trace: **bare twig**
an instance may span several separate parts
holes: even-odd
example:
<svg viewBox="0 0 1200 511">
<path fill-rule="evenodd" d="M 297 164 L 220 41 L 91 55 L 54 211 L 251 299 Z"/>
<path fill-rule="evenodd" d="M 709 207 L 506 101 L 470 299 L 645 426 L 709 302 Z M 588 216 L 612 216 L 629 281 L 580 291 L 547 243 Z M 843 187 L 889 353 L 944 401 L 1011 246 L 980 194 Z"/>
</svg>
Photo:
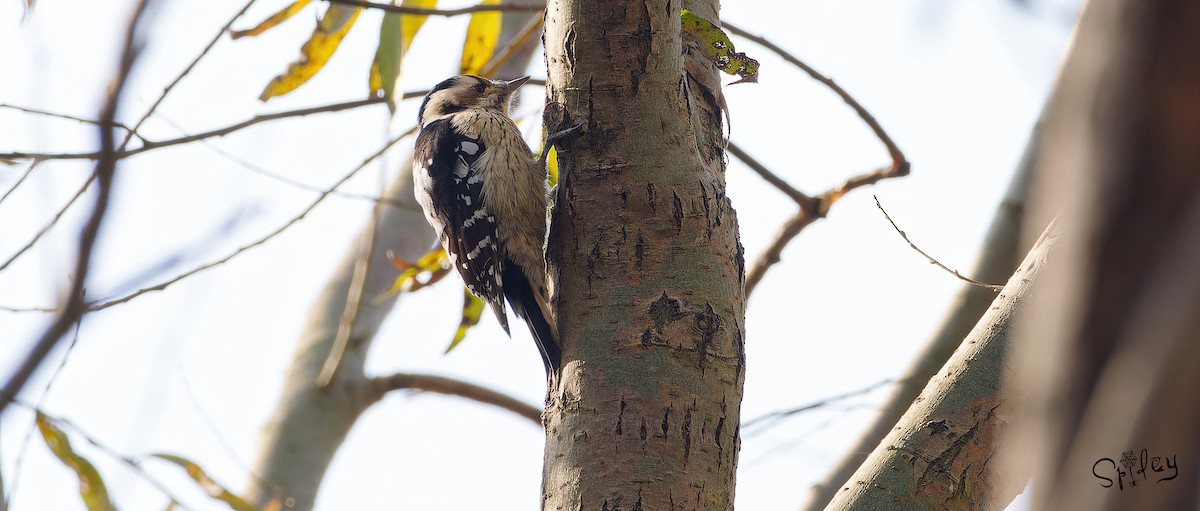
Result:
<svg viewBox="0 0 1200 511">
<path fill-rule="evenodd" d="M 854 189 L 876 183 L 882 180 L 905 175 L 898 173 L 896 165 L 884 167 L 852 178 L 812 199 L 816 206 L 807 208 L 803 207 L 785 222 L 769 245 L 750 266 L 746 279 L 746 292 L 748 297 L 762 279 L 769 268 L 780 261 L 783 249 L 806 227 L 826 215 L 833 203 Z"/>
<path fill-rule="evenodd" d="M 140 289 L 127 295 L 91 305 L 90 310 L 95 311 L 105 309 L 112 306 L 122 304 L 149 292 L 160 291 L 186 278 L 224 264 L 246 251 L 263 244 L 280 234 L 304 218 L 339 187 L 377 158 L 381 156 L 401 139 L 412 133 L 416 129 L 411 129 L 392 139 L 382 148 L 346 174 L 320 195 L 306 208 L 283 225 L 260 239 L 240 247 L 230 254 L 218 260 L 202 265 L 156 285 Z"/>
<path fill-rule="evenodd" d="M 765 180 L 793 199 L 801 209 L 816 209 L 816 203 L 814 198 L 796 189 L 776 174 L 771 171 L 743 150 L 736 144 L 730 141 L 727 146 L 728 152 L 748 166 L 757 173 Z"/>
<path fill-rule="evenodd" d="M 909 245 L 914 250 L 926 258 L 930 263 L 935 265 L 963 281 L 975 286 L 992 290 L 997 292 L 1003 289 L 1003 285 L 994 285 L 981 282 L 965 276 L 954 270 L 946 266 L 925 252 L 917 246 L 910 240 L 905 232 L 899 228 L 881 204 L 877 196 L 873 196 L 876 205 L 894 229 Z"/>
<path fill-rule="evenodd" d="M 152 114 L 174 88 L 198 63 L 215 45 L 229 29 L 256 0 L 249 0 L 217 33 L 207 45 L 179 75 L 167 86 L 156 100 L 128 132 L 120 146 L 114 153 L 122 152 L 142 125 Z M 30 241 L 0 267 L 1 271 L 36 243 L 63 215 L 90 186 L 98 176 L 94 172 L 76 193 Z"/>
<path fill-rule="evenodd" d="M 371 258 L 376 240 L 379 205 L 377 202 L 368 221 L 367 229 L 370 233 L 362 238 L 347 292 L 347 300 L 341 316 L 331 349 L 316 380 L 317 388 L 324 389 L 331 383 L 349 344 L 355 321 L 360 310 Z"/>
<path fill-rule="evenodd" d="M 75 121 L 82 123 L 95 125 L 99 126 L 100 124 L 98 120 L 83 118 L 66 114 L 57 113 L 33 108 L 7 104 L 0 104 L 0 108 L 6 108 L 32 114 Z M 133 130 L 122 123 L 115 121 L 110 126 L 122 129 L 136 137 L 141 138 Z"/>
<path fill-rule="evenodd" d="M 395 390 L 413 390 L 437 393 L 462 397 L 501 408 L 513 412 L 534 422 L 540 427 L 542 426 L 541 409 L 513 397 L 485 387 L 455 379 L 432 375 L 399 373 L 371 380 L 379 396 Z"/>
<path fill-rule="evenodd" d="M 732 33 L 761 45 L 802 70 L 813 78 L 833 91 L 857 113 L 886 147 L 896 167 L 898 175 L 907 175 L 909 171 L 909 164 L 898 147 L 869 112 L 843 89 L 832 80 L 818 72 L 813 68 L 765 38 L 750 33 L 727 22 L 722 21 L 722 27 Z"/>
<path fill-rule="evenodd" d="M 742 423 L 741 428 L 745 430 L 759 424 L 766 426 L 775 421 L 800 413 L 824 407 L 839 401 L 869 393 L 880 387 L 892 383 L 892 379 L 885 379 L 865 387 L 821 399 L 811 403 L 790 409 L 771 412 L 749 420 Z"/>
<path fill-rule="evenodd" d="M 0 392 L 0 414 L 19 393 L 37 368 L 70 327 L 88 311 L 83 292 L 90 265 L 92 253 L 108 204 L 116 167 L 114 134 L 111 127 L 117 112 L 122 91 L 139 52 L 138 31 L 140 21 L 150 1 L 141 0 L 136 6 L 126 32 L 117 71 L 99 118 L 100 143 L 103 155 L 97 163 L 94 173 L 98 182 L 98 193 L 92 213 L 81 231 L 77 259 L 70 288 L 66 297 L 66 303 L 52 324 L 39 339 Z"/>
<path fill-rule="evenodd" d="M 892 160 L 892 164 L 852 178 L 816 197 L 811 197 L 795 189 L 732 143 L 728 147 L 729 152 L 752 168 L 757 173 L 794 200 L 800 207 L 799 211 L 786 221 L 769 245 L 751 266 L 746 278 L 746 293 L 748 297 L 769 268 L 780 261 L 783 249 L 807 226 L 826 215 L 833 204 L 851 190 L 890 178 L 905 176 L 910 173 L 910 164 L 896 144 L 867 110 L 832 80 L 765 38 L 751 34 L 727 22 L 722 22 L 723 28 L 734 34 L 761 45 L 797 67 L 830 89 L 853 109 L 885 146 Z"/>
<path fill-rule="evenodd" d="M 28 177 L 33 171 L 43 160 L 33 160 L 23 174 L 17 180 L 0 198 L 0 203 L 3 203 Z"/>
<path fill-rule="evenodd" d="M 534 12 L 544 10 L 545 4 L 484 4 L 455 9 L 441 10 L 375 3 L 361 0 L 327 0 L 329 3 L 356 6 L 364 8 L 376 9 L 394 13 L 439 16 L 449 17 L 478 12 L 499 11 L 523 11 Z"/>
</svg>

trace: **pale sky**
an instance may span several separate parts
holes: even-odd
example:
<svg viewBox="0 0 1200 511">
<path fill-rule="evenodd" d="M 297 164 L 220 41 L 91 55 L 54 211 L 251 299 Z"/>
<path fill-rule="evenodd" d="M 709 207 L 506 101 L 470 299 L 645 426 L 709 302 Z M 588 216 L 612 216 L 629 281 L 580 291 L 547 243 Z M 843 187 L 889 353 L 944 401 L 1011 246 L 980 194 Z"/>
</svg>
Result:
<svg viewBox="0 0 1200 511">
<path fill-rule="evenodd" d="M 1069 36 L 1071 2 L 1043 2 L 1026 12 L 1007 0 L 833 0 L 786 2 L 726 2 L 722 18 L 773 40 L 841 84 L 877 118 L 913 163 L 913 175 L 852 193 L 790 245 L 751 300 L 747 320 L 747 369 L 742 421 L 897 377 L 932 332 L 960 283 L 909 249 L 873 206 L 874 193 L 915 242 L 949 266 L 966 272 L 1043 101 Z M 44 403 L 45 410 L 69 420 L 127 456 L 169 451 L 198 461 L 216 480 L 241 491 L 261 428 L 273 409 L 306 310 L 370 213 L 370 202 L 333 197 L 287 233 L 221 267 L 85 319 L 76 345 Z M 261 125 L 219 140 L 147 153 L 124 162 L 88 285 L 89 296 L 119 295 L 216 259 L 272 230 L 303 209 L 315 194 L 255 174 L 217 151 L 323 189 L 379 147 L 388 130 L 386 107 L 375 107 Z M 331 467 L 317 509 L 535 509 L 539 501 L 543 434 L 525 419 L 459 398 L 397 393 L 364 414 Z M 256 99 L 267 82 L 295 58 L 322 2 L 258 38 L 222 41 L 161 107 L 142 132 L 155 140 L 202 131 L 266 113 L 363 98 L 381 14 L 366 11 L 320 76 L 290 95 L 263 104 Z M 738 48 L 763 62 L 759 84 L 727 87 L 734 141 L 801 190 L 814 193 L 888 162 L 880 142 L 836 96 L 761 48 L 735 38 Z M 41 0 L 23 25 L 19 0 L 0 1 L 0 102 L 95 119 L 132 1 Z M 544 386 L 541 364 L 523 328 L 510 341 L 488 316 L 451 355 L 441 355 L 457 324 L 461 289 L 455 278 L 402 300 L 381 331 L 368 360 L 369 373 L 424 372 L 458 377 L 540 403 Z M 742 436 L 736 507 L 744 510 L 793 509 L 873 417 L 885 388 Z M 120 119 L 132 122 L 243 2 L 215 0 L 206 2 L 159 2 L 149 43 L 129 86 Z M 11 410 L 0 424 L 0 464 L 9 492 L 17 482 L 14 510 L 83 510 L 73 477 L 36 436 L 23 448 L 33 417 L 26 410 Z M 75 241 L 89 196 L 33 249 L 0 274 L 0 306 L 54 306 L 74 259 Z M 45 223 L 91 172 L 88 162 L 45 163 L 0 206 L 0 260 L 7 259 Z M 748 259 L 756 257 L 795 206 L 738 162 L 730 161 L 728 180 Z M 94 127 L 0 109 L 0 150 L 83 151 L 96 149 Z M 429 19 L 405 63 L 403 90 L 424 89 L 454 73 L 466 19 Z M 99 467 L 120 509 L 163 509 L 168 499 L 125 467 L 74 436 L 76 447 Z M 44 314 L 0 312 L 0 375 L 6 376 L 51 319 Z M 228 509 L 200 494 L 174 467 L 148 461 L 147 467 L 195 510 Z M 400 147 L 343 188 L 373 195 L 406 150 Z M 246 28 L 287 2 L 260 0 L 237 26 Z M 49 380 L 49 369 L 33 380 L 24 399 L 37 402 Z M 408 129 L 417 103 L 403 104 L 391 130 Z M 25 169 L 0 166 L 0 190 L 7 191 Z M 543 95 L 526 88 L 526 110 Z M 545 77 L 544 64 L 536 58 L 530 74 Z M 62 348 L 48 359 L 51 369 L 64 360 Z"/>
</svg>

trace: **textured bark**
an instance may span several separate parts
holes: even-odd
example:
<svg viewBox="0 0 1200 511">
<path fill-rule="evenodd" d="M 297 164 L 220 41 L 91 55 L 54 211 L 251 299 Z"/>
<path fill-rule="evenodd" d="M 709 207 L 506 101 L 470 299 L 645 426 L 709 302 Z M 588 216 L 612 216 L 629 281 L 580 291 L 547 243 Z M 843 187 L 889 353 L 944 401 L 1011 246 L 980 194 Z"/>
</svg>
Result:
<svg viewBox="0 0 1200 511">
<path fill-rule="evenodd" d="M 1017 409 L 1011 402 L 1011 396 L 1001 390 L 1002 382 L 1011 376 L 1011 367 L 1006 358 L 1011 339 L 1016 330 L 1015 318 L 1034 300 L 1032 285 L 1052 252 L 1056 237 L 1053 222 L 1034 246 L 987 311 L 893 429 L 837 494 L 826 509 L 832 511 L 900 509 L 911 510 L 971 510 L 1002 509 L 1023 487 L 1029 473 L 997 472 L 998 463 L 989 463 L 1003 445 L 1001 440 Z"/>
<path fill-rule="evenodd" d="M 739 439 L 739 417 L 744 371 L 744 267 L 735 214 L 725 193 L 719 78 L 713 65 L 681 52 L 680 7 L 716 22 L 716 2 L 640 1 L 552 0 L 548 5 L 545 42 L 549 72 L 547 125 L 550 132 L 582 123 L 587 131 L 558 152 L 561 174 L 552 221 L 548 256 L 554 281 L 563 353 L 563 373 L 551 383 L 545 418 L 547 434 L 543 488 L 544 510 L 732 510 Z"/>
<path fill-rule="evenodd" d="M 1034 420 L 1021 436 L 1028 448 L 1013 462 L 1037 466 L 1032 509 L 1146 510 L 1197 510 L 1200 473 L 1194 469 L 1200 457 L 1200 407 L 1195 406 L 1200 377 L 1196 367 L 1200 351 L 1200 183 L 1200 3 L 1190 0 L 1095 0 L 1085 7 L 1072 55 L 1066 63 L 1055 115 L 1050 118 L 1034 203 L 1043 210 L 1062 209 L 1062 244 L 1044 296 L 1018 352 Z"/>
<path fill-rule="evenodd" d="M 817 511 L 825 508 L 838 491 L 893 428 L 929 381 L 971 331 L 997 295 L 991 290 L 965 283 L 952 302 L 941 325 L 922 351 L 905 371 L 887 400 L 881 407 L 881 412 L 822 481 L 812 487 L 806 503 L 800 507 L 804 511 Z M 990 283 L 999 282 L 1011 276 L 1016 267 L 1018 254 L 1028 250 L 1028 244 L 1019 246 L 1020 232 L 1033 168 L 1042 132 L 1040 121 L 1032 131 L 1023 156 L 996 211 L 979 252 L 979 259 L 970 275 L 974 280 Z"/>
<path fill-rule="evenodd" d="M 292 501 L 288 509 L 300 511 L 311 510 L 329 464 L 361 413 L 381 397 L 383 393 L 364 372 L 365 358 L 371 342 L 385 318 L 393 310 L 399 295 L 377 304 L 368 298 L 384 294 L 395 279 L 396 269 L 386 255 L 388 249 L 404 260 L 416 260 L 434 245 L 435 237 L 414 198 L 410 158 L 405 158 L 384 195 L 386 199 L 408 205 L 403 208 L 386 206 L 382 208 L 365 283 L 364 296 L 355 320 L 348 348 L 330 385 L 323 389 L 317 387 L 316 382 L 336 337 L 361 245 L 357 243 L 349 247 L 346 255 L 311 308 L 287 374 L 283 393 L 271 420 L 264 428 L 260 450 L 253 469 L 268 485 L 252 480 L 248 487 L 248 500 L 261 508 L 278 492 Z M 497 76 L 512 78 L 524 73 L 537 42 L 530 37 L 530 44 L 513 55 L 497 72 Z M 527 13 L 505 13 L 500 48 L 532 18 Z M 359 238 L 371 235 L 369 223 Z"/>
</svg>

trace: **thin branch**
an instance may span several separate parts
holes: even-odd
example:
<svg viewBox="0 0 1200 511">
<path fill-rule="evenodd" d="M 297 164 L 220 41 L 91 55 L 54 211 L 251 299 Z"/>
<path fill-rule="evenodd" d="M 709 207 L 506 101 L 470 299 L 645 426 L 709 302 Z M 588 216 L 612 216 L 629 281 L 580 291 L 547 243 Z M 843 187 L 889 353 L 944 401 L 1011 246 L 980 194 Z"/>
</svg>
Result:
<svg viewBox="0 0 1200 511">
<path fill-rule="evenodd" d="M 361 240 L 347 292 L 347 299 L 340 318 L 332 347 L 316 379 L 317 388 L 324 389 L 331 383 L 350 343 L 351 336 L 361 305 L 372 255 L 375 246 L 378 226 L 379 206 L 377 202 L 368 221 L 367 229 L 370 233 Z"/>
<path fill-rule="evenodd" d="M 814 198 L 795 189 L 732 143 L 728 147 L 730 153 L 744 162 L 765 179 L 793 199 L 801 209 L 785 222 L 770 244 L 751 266 L 746 278 L 746 293 L 748 297 L 769 268 L 780 261 L 783 249 L 806 227 L 817 220 L 826 216 L 831 206 L 844 195 L 853 189 L 876 183 L 884 179 L 905 176 L 910 173 L 910 164 L 898 147 L 872 115 L 858 102 L 832 80 L 765 38 L 751 34 L 727 22 L 722 22 L 723 29 L 761 45 L 797 67 L 830 89 L 854 110 L 885 146 L 892 160 L 892 164 L 852 178 Z"/>
<path fill-rule="evenodd" d="M 36 244 L 58 221 L 65 213 L 87 190 L 92 182 L 96 180 L 97 175 L 93 172 L 89 178 L 77 191 L 66 204 L 57 211 L 50 221 L 39 230 L 30 240 L 7 259 L 4 263 L 0 264 L 0 271 L 2 271 L 12 264 L 17 259 Z"/>
<path fill-rule="evenodd" d="M 23 174 L 17 180 L 0 198 L 0 203 L 3 203 L 28 177 L 33 171 L 43 160 L 33 160 Z"/>
<path fill-rule="evenodd" d="M 791 198 L 803 209 L 816 209 L 815 199 L 793 187 L 783 179 L 768 169 L 730 140 L 727 146 L 728 152 L 748 166 L 770 184 L 774 186 Z"/>
<path fill-rule="evenodd" d="M 805 227 L 826 216 L 831 206 L 844 195 L 857 188 L 874 184 L 882 180 L 907 175 L 899 173 L 896 165 L 877 168 L 873 171 L 849 179 L 838 186 L 830 189 L 814 198 L 815 207 L 807 208 L 803 207 L 785 222 L 773 239 L 749 268 L 746 279 L 746 292 L 748 297 L 761 281 L 770 267 L 781 261 L 782 251 Z"/>
<path fill-rule="evenodd" d="M 455 9 L 431 9 L 376 3 L 360 0 L 326 0 L 330 3 L 355 6 L 365 8 L 376 9 L 395 13 L 451 17 L 478 12 L 501 11 L 521 11 L 534 12 L 544 10 L 545 4 L 484 4 Z"/>
<path fill-rule="evenodd" d="M 540 427 L 542 426 L 541 409 L 513 397 L 485 387 L 455 379 L 433 375 L 398 373 L 389 376 L 373 378 L 371 383 L 379 396 L 395 390 L 415 390 L 457 396 L 492 405 L 515 413 L 534 422 Z"/>
<path fill-rule="evenodd" d="M 877 196 L 873 196 L 876 205 L 894 229 L 909 245 L 914 250 L 926 258 L 930 263 L 935 265 L 966 283 L 979 287 L 989 289 L 997 292 L 1003 289 L 1003 285 L 994 285 L 981 282 L 965 276 L 954 270 L 946 266 L 925 252 L 917 246 L 910 240 L 905 232 L 899 228 L 881 204 Z"/>
<path fill-rule="evenodd" d="M 909 164 L 898 147 L 869 112 L 843 89 L 832 80 L 818 72 L 813 68 L 765 38 L 750 33 L 727 22 L 722 21 L 722 27 L 732 33 L 761 45 L 802 70 L 810 76 L 830 89 L 846 102 L 871 129 L 886 147 L 900 175 L 907 175 L 909 171 Z"/>
<path fill-rule="evenodd" d="M 268 178 L 302 190 L 318 193 L 324 192 L 325 188 L 306 183 L 266 169 L 251 163 L 223 149 L 207 140 L 198 141 L 211 151 L 248 170 Z M 375 195 L 370 195 L 337 190 L 332 195 L 345 198 L 375 202 L 402 209 L 419 210 L 419 206 Z M 173 128 L 183 135 L 188 136 L 181 126 L 160 113 L 155 115 L 167 125 Z"/>
<path fill-rule="evenodd" d="M 790 409 L 771 412 L 749 420 L 742 423 L 741 428 L 745 430 L 759 424 L 767 426 L 772 422 L 801 413 L 821 408 L 840 401 L 869 393 L 880 387 L 892 383 L 892 379 L 885 379 L 865 387 L 821 399 L 811 403 Z"/>
<path fill-rule="evenodd" d="M 156 285 L 140 289 L 122 297 L 91 304 L 90 310 L 95 311 L 102 310 L 112 306 L 122 304 L 147 293 L 164 290 L 169 286 L 191 276 L 208 270 L 226 263 L 244 252 L 263 244 L 280 234 L 304 218 L 339 187 L 376 159 L 381 156 L 395 144 L 415 130 L 415 127 L 394 138 L 383 147 L 341 178 L 321 194 L 306 208 L 283 225 L 260 239 L 239 248 L 225 257 L 198 267 Z"/>
<path fill-rule="evenodd" d="M 152 105 L 132 127 L 118 149 L 114 152 L 118 153 L 124 150 L 142 124 L 146 121 L 174 88 L 199 62 L 215 45 L 229 29 L 249 8 L 256 0 L 249 0 L 239 11 L 235 13 L 185 69 L 167 86 Z M 36 243 L 63 215 L 90 186 L 97 179 L 97 175 L 94 171 L 76 193 L 30 241 L 0 267 L 1 271 Z"/>
<path fill-rule="evenodd" d="M 121 95 L 141 46 L 138 36 L 139 24 L 150 0 L 142 0 L 136 5 L 126 31 L 118 68 L 100 115 L 100 141 L 103 154 L 96 166 L 94 173 L 98 182 L 98 193 L 92 213 L 81 231 L 76 265 L 73 272 L 73 279 L 62 311 L 33 347 L 0 392 L 0 416 L 11 400 L 15 398 L 52 349 L 57 345 L 61 338 L 88 310 L 83 291 L 90 266 L 93 249 L 108 206 L 116 166 L 114 134 L 111 127 L 117 112 Z"/>
<path fill-rule="evenodd" d="M 6 108 L 32 114 L 74 121 L 100 126 L 100 121 L 92 119 L 88 119 L 75 116 L 15 105 L 0 103 L 0 108 Z M 122 129 L 136 137 L 142 138 L 130 128 L 122 123 L 115 121 L 110 126 Z"/>
</svg>

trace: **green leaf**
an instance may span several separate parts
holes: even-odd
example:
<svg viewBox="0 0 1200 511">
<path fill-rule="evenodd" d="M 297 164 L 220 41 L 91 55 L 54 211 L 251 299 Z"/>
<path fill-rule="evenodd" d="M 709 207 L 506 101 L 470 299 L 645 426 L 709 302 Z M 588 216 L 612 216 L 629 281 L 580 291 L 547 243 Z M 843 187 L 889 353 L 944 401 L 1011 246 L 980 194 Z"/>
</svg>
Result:
<svg viewBox="0 0 1200 511">
<path fill-rule="evenodd" d="M 500 11 L 480 11 L 472 14 L 466 33 L 460 65 L 460 74 L 479 74 L 491 58 L 498 44 L 502 23 L 502 16 Z M 501 0 L 482 0 L 481 5 L 498 5 Z"/>
<path fill-rule="evenodd" d="M 464 287 L 464 301 L 460 323 L 452 340 L 444 353 L 448 353 L 456 347 L 465 337 L 468 330 L 479 323 L 486 304 L 484 300 L 476 296 Z"/>
<path fill-rule="evenodd" d="M 372 95 L 383 95 L 390 110 L 394 114 L 401 97 L 396 92 L 401 72 L 401 63 L 413 40 L 427 17 L 422 15 L 408 15 L 396 13 L 385 13 L 380 26 L 379 42 L 369 75 L 369 87 Z M 402 5 L 408 7 L 432 8 L 436 6 L 436 0 L 405 0 Z"/>
<path fill-rule="evenodd" d="M 681 13 L 681 26 L 685 37 L 690 37 L 696 41 L 706 57 L 725 73 L 740 76 L 739 80 L 732 83 L 757 82 L 759 62 L 743 53 L 735 52 L 733 44 L 727 35 L 719 28 L 709 21 L 694 14 L 684 8 Z"/>
<path fill-rule="evenodd" d="M 288 19 L 308 5 L 313 0 L 298 0 L 277 12 L 251 29 L 245 30 L 231 30 L 230 33 L 233 39 L 249 36 L 256 36 L 280 24 Z"/>
<path fill-rule="evenodd" d="M 353 25 L 362 9 L 343 5 L 331 5 L 325 12 L 310 38 L 301 48 L 301 57 L 289 65 L 285 73 L 274 78 L 258 98 L 263 101 L 286 94 L 296 89 L 317 74 L 336 50 L 345 35 Z"/>
<path fill-rule="evenodd" d="M 157 453 L 152 456 L 175 464 L 185 469 L 187 473 L 198 485 L 209 496 L 226 504 L 234 511 L 256 511 L 254 507 L 216 482 L 197 464 L 180 456 L 162 453 Z"/>
<path fill-rule="evenodd" d="M 79 481 L 79 492 L 85 505 L 89 511 L 116 511 L 108 495 L 105 483 L 94 466 L 87 460 L 73 450 L 65 433 L 54 425 L 47 416 L 38 411 L 36 418 L 36 425 L 46 444 L 60 461 L 75 472 Z"/>
</svg>

